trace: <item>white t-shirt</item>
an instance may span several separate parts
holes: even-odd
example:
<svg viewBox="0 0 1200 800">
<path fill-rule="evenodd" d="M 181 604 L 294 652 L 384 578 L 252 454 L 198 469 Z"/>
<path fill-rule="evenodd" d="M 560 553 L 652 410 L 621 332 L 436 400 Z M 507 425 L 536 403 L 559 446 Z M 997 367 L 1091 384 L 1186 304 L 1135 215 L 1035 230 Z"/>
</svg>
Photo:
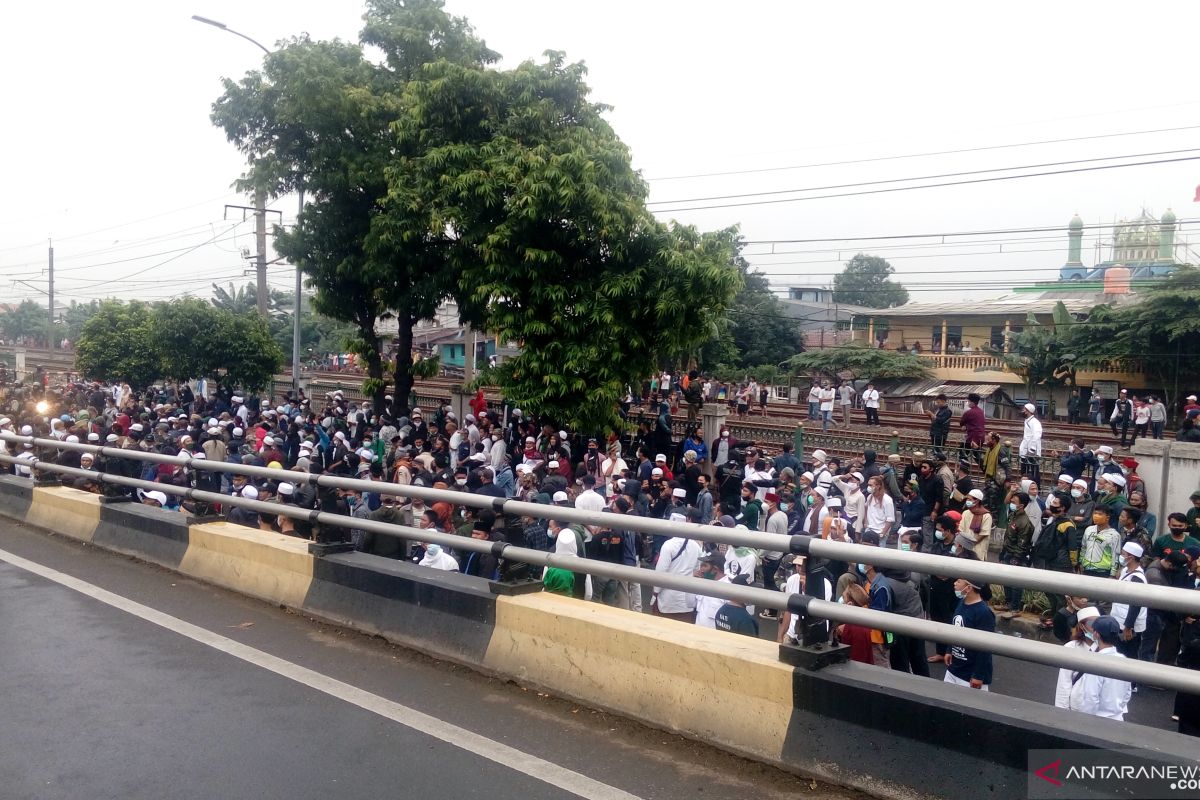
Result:
<svg viewBox="0 0 1200 800">
<path fill-rule="evenodd" d="M 815 385 L 810 388 L 808 395 L 808 403 L 819 403 L 820 401 L 821 387 Z"/>
<path fill-rule="evenodd" d="M 844 384 L 838 389 L 840 401 L 840 404 L 844 406 L 852 404 L 852 399 L 855 393 L 853 388 L 848 384 Z"/>
<path fill-rule="evenodd" d="M 676 575 L 691 576 L 698 565 L 702 550 L 700 544 L 694 540 L 675 537 L 663 544 L 655 567 L 656 571 Z M 656 589 L 657 606 L 660 613 L 687 613 L 695 610 L 696 596 L 689 593 L 666 588 Z"/>
<path fill-rule="evenodd" d="M 867 497 L 865 507 L 865 530 L 881 532 L 885 523 L 895 523 L 895 509 L 893 499 L 885 492 L 880 502 L 872 495 Z"/>
<path fill-rule="evenodd" d="M 880 408 L 880 394 L 878 390 L 874 389 L 867 389 L 863 394 L 863 402 L 865 407 L 870 408 Z"/>
<path fill-rule="evenodd" d="M 820 410 L 825 411 L 832 411 L 835 397 L 835 391 L 831 388 L 820 390 Z"/>
<path fill-rule="evenodd" d="M 715 617 L 720 608 L 727 602 L 722 598 L 711 597 L 706 595 L 697 595 L 695 600 L 696 604 L 696 625 L 707 628 L 715 629 Z M 716 582 L 730 583 L 732 579 L 728 576 L 723 576 Z"/>
<path fill-rule="evenodd" d="M 1073 670 L 1064 668 L 1059 670 L 1058 679 L 1056 688 L 1054 705 L 1059 708 L 1070 709 L 1070 698 L 1073 685 Z M 1087 647 L 1086 643 L 1075 640 L 1070 640 L 1063 645 L 1067 648 L 1074 648 Z"/>
</svg>

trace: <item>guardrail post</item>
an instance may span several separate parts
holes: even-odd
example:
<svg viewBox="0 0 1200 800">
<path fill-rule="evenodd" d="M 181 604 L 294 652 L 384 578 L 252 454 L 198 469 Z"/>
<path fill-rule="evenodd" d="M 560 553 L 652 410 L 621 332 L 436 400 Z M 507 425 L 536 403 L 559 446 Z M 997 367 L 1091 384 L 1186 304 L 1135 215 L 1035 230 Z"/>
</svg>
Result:
<svg viewBox="0 0 1200 800">
<path fill-rule="evenodd" d="M 833 579 L 823 565 L 814 567 L 814 558 L 808 552 L 811 536 L 793 536 L 790 550 L 805 556 L 805 571 L 804 594 L 790 595 L 788 599 L 788 611 L 799 616 L 797 627 L 800 634 L 800 645 L 779 644 L 779 660 L 797 667 L 809 670 L 816 670 L 848 660 L 850 647 L 844 645 L 830 645 L 831 632 L 828 621 L 807 612 L 809 601 L 813 598 L 824 600 L 832 599 L 825 596 L 826 580 L 833 586 Z"/>
</svg>

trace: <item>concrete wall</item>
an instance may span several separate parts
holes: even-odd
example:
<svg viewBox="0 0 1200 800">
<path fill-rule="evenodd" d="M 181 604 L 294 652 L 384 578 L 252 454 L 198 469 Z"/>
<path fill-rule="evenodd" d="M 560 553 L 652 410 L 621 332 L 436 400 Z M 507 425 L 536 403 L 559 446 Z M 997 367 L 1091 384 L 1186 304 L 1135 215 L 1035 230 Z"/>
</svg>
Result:
<svg viewBox="0 0 1200 800">
<path fill-rule="evenodd" d="M 1191 507 L 1190 494 L 1200 487 L 1200 444 L 1164 440 L 1140 439 L 1133 445 L 1132 452 L 1139 465 L 1138 473 L 1146 482 L 1148 509 L 1157 515 L 1159 532 L 1166 528 L 1166 515 L 1172 512 L 1186 513 Z"/>
<path fill-rule="evenodd" d="M 1028 748 L 1093 748 L 1137 750 L 1150 759 L 1195 760 L 1195 741 L 1169 732 L 1080 715 L 1020 699 L 971 691 L 908 675 L 849 662 L 814 673 L 780 662 L 775 644 L 545 593 L 496 597 L 484 580 L 359 553 L 345 553 L 316 558 L 299 539 L 223 523 L 188 526 L 182 514 L 130 504 L 102 504 L 98 497 L 66 488 L 32 488 L 27 480 L 0 477 L 0 514 L 162 565 L 221 586 L 375 634 L 425 652 L 713 744 L 763 762 L 888 798 L 1008 798 L 1025 796 Z"/>
</svg>

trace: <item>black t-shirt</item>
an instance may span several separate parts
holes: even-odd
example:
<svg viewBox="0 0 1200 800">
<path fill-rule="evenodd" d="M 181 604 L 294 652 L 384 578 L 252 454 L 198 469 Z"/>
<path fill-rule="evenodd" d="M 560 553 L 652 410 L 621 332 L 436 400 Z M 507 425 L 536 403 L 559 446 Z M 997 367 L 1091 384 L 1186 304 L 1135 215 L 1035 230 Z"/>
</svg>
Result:
<svg viewBox="0 0 1200 800">
<path fill-rule="evenodd" d="M 718 611 L 715 617 L 715 627 L 719 630 L 732 632 L 757 638 L 759 631 L 756 620 L 748 613 L 744 607 L 726 603 Z"/>
</svg>

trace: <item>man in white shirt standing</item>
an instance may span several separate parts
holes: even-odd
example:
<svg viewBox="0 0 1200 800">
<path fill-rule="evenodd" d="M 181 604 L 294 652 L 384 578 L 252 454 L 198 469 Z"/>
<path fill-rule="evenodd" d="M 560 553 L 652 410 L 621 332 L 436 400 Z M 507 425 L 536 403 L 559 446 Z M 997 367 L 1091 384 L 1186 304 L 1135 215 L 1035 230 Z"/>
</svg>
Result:
<svg viewBox="0 0 1200 800">
<path fill-rule="evenodd" d="M 833 425 L 833 410 L 836 393 L 834 389 L 830 386 L 829 381 L 822 381 L 819 397 L 820 403 L 820 412 L 823 432 L 827 432 L 829 427 Z"/>
<path fill-rule="evenodd" d="M 662 545 L 654 571 L 685 576 L 692 576 L 698 566 L 702 550 L 700 544 L 690 539 L 676 536 L 670 539 Z M 655 615 L 669 618 L 688 623 L 695 623 L 696 596 L 689 593 L 673 589 L 654 587 L 652 611 Z"/>
<path fill-rule="evenodd" d="M 1142 635 L 1146 629 L 1148 614 L 1147 607 L 1131 606 L 1125 603 L 1113 602 L 1110 614 L 1120 627 L 1119 641 L 1115 643 L 1126 657 L 1137 659 Z M 1128 541 L 1122 547 L 1120 555 L 1123 565 L 1117 580 L 1124 582 L 1146 584 L 1147 579 L 1141 563 L 1144 552 L 1143 547 L 1135 541 Z"/>
<path fill-rule="evenodd" d="M 715 630 L 715 618 L 716 614 L 726 601 L 722 598 L 713 597 L 706 595 L 696 595 L 695 625 Z M 700 561 L 694 576 L 720 583 L 730 583 L 730 577 L 724 573 L 725 556 L 718 553 L 713 553 Z"/>
<path fill-rule="evenodd" d="M 869 426 L 879 426 L 880 393 L 873 384 L 869 383 L 863 393 L 862 397 L 863 405 L 866 417 L 866 424 Z"/>
<path fill-rule="evenodd" d="M 849 428 L 850 422 L 850 413 L 856 391 L 849 381 L 844 381 L 838 388 L 838 399 L 842 414 L 842 428 Z"/>
<path fill-rule="evenodd" d="M 896 525 L 894 500 L 886 493 L 882 476 L 874 475 L 868 481 L 868 493 L 865 505 L 865 521 L 863 529 L 876 532 L 885 546 L 895 546 L 889 542 L 889 537 Z"/>
<path fill-rule="evenodd" d="M 819 415 L 821 387 L 819 383 L 814 381 L 808 393 L 809 420 L 817 420 Z"/>
<path fill-rule="evenodd" d="M 1072 710 L 1107 718 L 1122 721 L 1127 710 L 1132 691 L 1131 683 L 1120 679 L 1082 673 L 1074 681 L 1070 694 L 1069 706 Z M 1095 651 L 1098 655 L 1116 658 L 1126 658 L 1116 647 L 1121 638 L 1121 625 L 1111 616 L 1102 616 L 1093 620 L 1091 629 L 1096 641 Z"/>
<path fill-rule="evenodd" d="M 1022 469 L 1022 473 L 1036 483 L 1040 483 L 1040 458 L 1042 454 L 1042 426 L 1037 417 L 1036 408 L 1032 403 L 1027 403 L 1023 406 L 1024 422 L 1024 432 L 1019 448 Z"/>
</svg>

